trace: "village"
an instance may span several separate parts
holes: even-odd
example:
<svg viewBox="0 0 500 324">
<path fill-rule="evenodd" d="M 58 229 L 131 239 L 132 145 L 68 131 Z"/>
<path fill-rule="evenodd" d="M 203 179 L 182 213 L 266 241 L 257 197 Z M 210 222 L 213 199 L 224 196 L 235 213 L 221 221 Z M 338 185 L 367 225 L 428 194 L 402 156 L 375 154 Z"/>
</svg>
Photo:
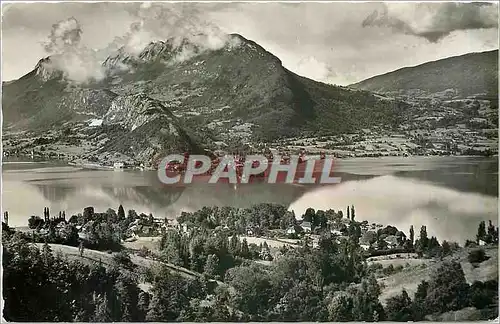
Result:
<svg viewBox="0 0 500 324">
<path fill-rule="evenodd" d="M 98 245 L 95 241 L 114 241 L 117 246 L 125 247 L 137 251 L 147 249 L 151 252 L 160 252 L 159 242 L 168 231 L 175 231 L 183 235 L 187 235 L 199 229 L 197 224 L 193 223 L 185 213 L 178 218 L 185 221 L 180 222 L 176 219 L 156 218 L 151 214 L 138 214 L 131 210 L 126 217 L 122 206 L 118 210 L 118 214 L 111 209 L 105 212 L 95 212 L 93 207 L 85 207 L 82 213 L 67 218 L 64 211 L 59 211 L 55 216 L 51 216 L 49 208 L 45 207 L 43 211 L 43 217 L 32 215 L 28 221 L 28 229 L 23 230 L 33 236 L 34 240 L 42 242 L 46 241 L 71 245 L 75 246 L 81 244 L 97 249 L 115 249 L 114 245 Z M 278 255 L 281 247 L 293 248 L 307 244 L 314 249 L 319 247 L 320 237 L 325 234 L 330 235 L 339 243 L 348 239 L 352 230 L 350 226 L 354 221 L 355 213 L 354 206 L 347 207 L 347 216 L 344 218 L 341 211 L 319 222 L 310 218 L 307 213 L 300 219 L 295 219 L 288 225 L 281 228 L 264 229 L 254 224 L 245 227 L 244 232 L 228 223 L 213 227 L 212 233 L 223 233 L 229 238 L 234 235 L 238 236 L 239 240 L 246 240 L 260 258 L 269 261 Z M 405 253 L 414 252 L 405 233 L 392 226 L 386 226 L 366 221 L 357 222 L 359 230 L 356 236 L 359 237 L 359 246 L 364 250 L 367 257 L 374 255 Z M 8 212 L 4 212 L 4 222 L 8 225 Z"/>
</svg>

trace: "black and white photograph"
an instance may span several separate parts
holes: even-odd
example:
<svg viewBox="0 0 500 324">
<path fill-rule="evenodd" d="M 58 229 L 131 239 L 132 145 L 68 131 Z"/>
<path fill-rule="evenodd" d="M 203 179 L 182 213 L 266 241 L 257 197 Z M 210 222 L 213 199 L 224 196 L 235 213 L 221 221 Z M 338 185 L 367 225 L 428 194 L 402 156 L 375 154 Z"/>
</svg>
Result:
<svg viewBox="0 0 500 324">
<path fill-rule="evenodd" d="M 265 2 L 5 1 L 1 3 L 1 108 L 2 322 L 449 322 L 462 321 L 498 322 L 498 230 L 499 2 L 489 2 L 273 1 Z"/>
</svg>

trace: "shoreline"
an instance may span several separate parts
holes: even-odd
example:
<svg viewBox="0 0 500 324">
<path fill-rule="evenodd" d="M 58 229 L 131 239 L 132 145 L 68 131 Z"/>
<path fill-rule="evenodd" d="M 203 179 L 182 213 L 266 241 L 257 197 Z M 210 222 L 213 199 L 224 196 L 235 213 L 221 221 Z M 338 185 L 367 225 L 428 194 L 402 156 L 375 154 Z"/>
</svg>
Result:
<svg viewBox="0 0 500 324">
<path fill-rule="evenodd" d="M 126 171 L 157 171 L 157 168 L 147 168 L 133 167 L 115 168 L 112 166 L 108 166 L 96 163 L 79 163 L 55 159 L 51 160 L 30 161 L 26 161 L 20 157 L 23 160 L 17 161 L 6 161 L 2 158 L 2 165 L 27 164 L 46 164 L 55 163 L 60 164 L 63 166 L 68 166 L 77 167 L 90 170 Z M 406 156 L 398 155 L 376 156 L 341 157 L 335 157 L 334 160 L 349 161 L 372 160 L 379 160 L 395 158 L 399 158 L 403 160 L 414 158 L 426 159 L 445 158 L 485 158 L 489 159 L 494 158 L 498 158 L 498 153 L 490 156 L 478 155 L 414 155 Z M 309 155 L 314 157 L 317 155 Z"/>
</svg>

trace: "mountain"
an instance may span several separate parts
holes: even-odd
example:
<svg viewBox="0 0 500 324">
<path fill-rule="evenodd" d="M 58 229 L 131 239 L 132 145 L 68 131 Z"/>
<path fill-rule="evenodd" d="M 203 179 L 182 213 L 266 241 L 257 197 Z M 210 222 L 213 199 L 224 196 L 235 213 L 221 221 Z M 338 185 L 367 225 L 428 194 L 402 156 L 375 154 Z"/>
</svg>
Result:
<svg viewBox="0 0 500 324">
<path fill-rule="evenodd" d="M 400 94 L 405 94 L 417 91 L 422 91 L 427 94 L 438 93 L 451 89 L 455 91 L 456 96 L 464 98 L 468 96 L 482 94 L 496 98 L 498 95 L 498 50 L 485 52 L 473 53 L 447 58 L 422 64 L 417 66 L 404 68 L 378 76 L 373 77 L 352 85 L 349 87 L 391 95 Z"/>
<path fill-rule="evenodd" d="M 61 71 L 54 67 L 57 56 L 41 60 L 32 72 L 15 81 L 3 85 L 4 128 L 42 132 L 75 122 L 102 120 L 102 129 L 106 142 L 99 149 L 127 154 L 139 156 L 141 161 L 146 161 L 156 155 L 177 150 L 195 150 L 215 142 L 234 142 L 264 141 L 304 134 L 339 134 L 377 125 L 396 126 L 405 116 L 406 104 L 362 91 L 320 83 L 295 74 L 284 68 L 280 60 L 257 44 L 237 34 L 232 34 L 225 45 L 216 49 L 207 49 L 200 41 L 170 39 L 165 41 L 149 43 L 138 55 L 130 55 L 123 49 L 106 59 L 103 66 L 107 74 L 104 80 L 81 84 L 68 82 Z"/>
</svg>

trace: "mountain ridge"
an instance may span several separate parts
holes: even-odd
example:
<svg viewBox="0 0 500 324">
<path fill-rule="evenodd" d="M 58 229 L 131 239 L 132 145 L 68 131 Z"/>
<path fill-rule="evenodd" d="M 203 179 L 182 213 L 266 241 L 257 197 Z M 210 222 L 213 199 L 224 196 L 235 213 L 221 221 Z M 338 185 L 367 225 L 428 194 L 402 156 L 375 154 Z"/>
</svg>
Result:
<svg viewBox="0 0 500 324">
<path fill-rule="evenodd" d="M 342 135 L 377 126 L 387 130 L 396 129 L 411 118 L 412 105 L 404 101 L 353 88 L 332 85 L 312 80 L 294 73 L 284 67 L 281 60 L 258 44 L 237 34 L 230 34 L 228 43 L 220 44 L 209 44 L 202 38 L 198 44 L 186 39 L 152 42 L 136 55 L 130 55 L 122 48 L 102 62 L 102 66 L 107 69 L 104 80 L 94 80 L 85 84 L 77 84 L 67 81 L 64 75 L 51 69 L 50 58 L 41 59 L 34 70 L 17 80 L 3 85 L 4 128 L 41 133 L 79 123 L 81 130 L 97 140 L 87 145 L 95 147 L 92 154 L 112 152 L 135 158 L 144 163 L 150 163 L 166 153 L 184 151 L 200 152 L 205 148 L 234 150 L 247 143 L 260 143 L 300 136 Z M 98 119 L 101 126 L 89 127 L 89 121 Z"/>
<path fill-rule="evenodd" d="M 348 87 L 387 94 L 394 94 L 417 89 L 425 91 L 427 93 L 435 93 L 451 89 L 456 89 L 458 95 L 465 97 L 482 93 L 486 90 L 486 95 L 494 97 L 498 95 L 498 49 L 489 51 L 475 52 L 440 59 L 413 66 L 400 68 L 389 72 L 374 76 L 353 84 Z M 469 79 L 463 80 L 465 74 Z M 463 77 L 455 77 L 455 75 L 461 76 Z"/>
</svg>

